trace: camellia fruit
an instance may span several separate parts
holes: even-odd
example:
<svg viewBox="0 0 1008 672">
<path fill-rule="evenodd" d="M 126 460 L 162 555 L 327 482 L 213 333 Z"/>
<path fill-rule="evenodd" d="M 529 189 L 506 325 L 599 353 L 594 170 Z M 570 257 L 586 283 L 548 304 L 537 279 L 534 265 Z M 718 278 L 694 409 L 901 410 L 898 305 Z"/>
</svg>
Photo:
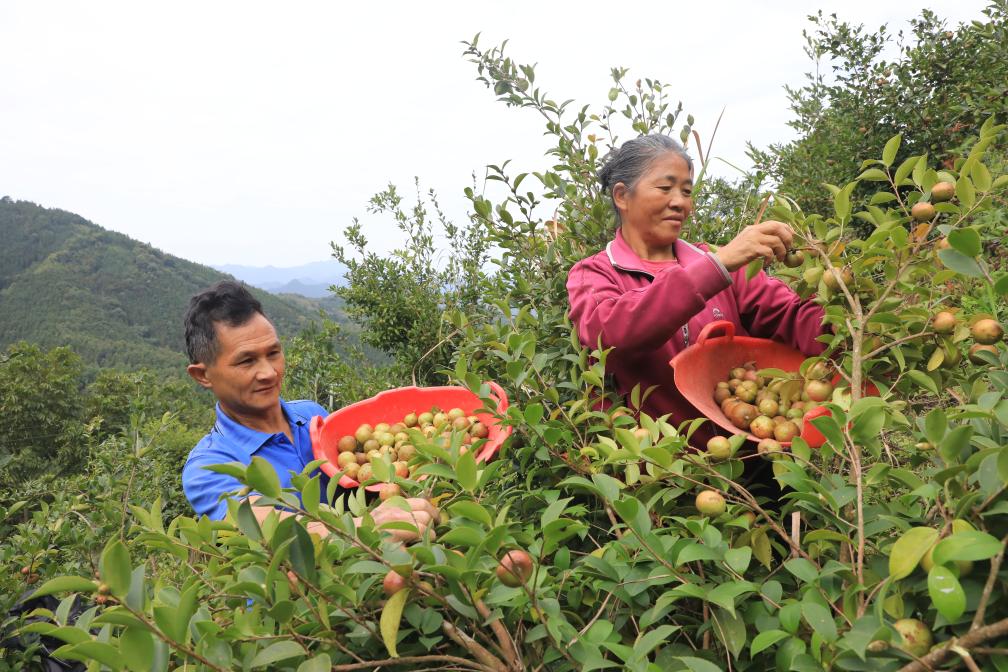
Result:
<svg viewBox="0 0 1008 672">
<path fill-rule="evenodd" d="M 337 450 L 340 452 L 349 452 L 351 453 L 356 450 L 357 444 L 356 438 L 353 436 L 347 435 L 339 438 L 337 445 Z"/>
<path fill-rule="evenodd" d="M 533 561 L 530 555 L 524 550 L 511 550 L 506 553 L 497 566 L 496 573 L 498 579 L 505 585 L 511 587 L 518 587 L 525 584 L 531 577 L 533 570 Z"/>
<path fill-rule="evenodd" d="M 394 570 L 389 570 L 385 576 L 383 582 L 383 590 L 386 595 L 391 596 L 408 586 L 407 580 Z"/>
<path fill-rule="evenodd" d="M 939 334 L 950 334 L 954 332 L 957 322 L 955 315 L 948 311 L 940 311 L 932 317 L 931 325 L 933 330 Z"/>
<path fill-rule="evenodd" d="M 977 343 L 970 347 L 969 352 L 969 360 L 973 363 L 979 365 L 988 364 L 985 360 L 980 357 L 977 353 L 984 351 L 992 353 L 996 358 L 997 354 L 997 346 Z"/>
<path fill-rule="evenodd" d="M 927 654 L 933 643 L 932 633 L 924 623 L 918 619 L 907 618 L 896 620 L 893 626 L 901 636 L 902 642 L 897 645 L 912 656 L 921 657 Z"/>
<path fill-rule="evenodd" d="M 804 390 L 810 400 L 818 402 L 822 402 L 827 400 L 831 397 L 833 390 L 832 384 L 826 381 L 820 380 L 811 380 L 806 385 Z"/>
<path fill-rule="evenodd" d="M 784 261 L 785 266 L 792 268 L 797 268 L 804 264 L 805 260 L 804 252 L 800 251 L 789 251 L 786 255 Z"/>
<path fill-rule="evenodd" d="M 707 441 L 707 450 L 710 457 L 716 461 L 721 461 L 729 459 L 731 455 L 731 448 L 729 440 L 725 437 L 721 436 L 716 436 Z"/>
<path fill-rule="evenodd" d="M 393 497 L 401 495 L 401 487 L 397 484 L 384 484 L 380 492 L 379 496 L 382 501 L 385 501 Z"/>
<path fill-rule="evenodd" d="M 800 430 L 797 424 L 791 421 L 787 421 L 776 425 L 773 431 L 773 435 L 776 440 L 783 443 L 792 441 L 794 437 L 799 435 Z"/>
<path fill-rule="evenodd" d="M 773 436 L 775 431 L 773 419 L 764 415 L 759 415 L 750 424 L 749 428 L 752 434 L 759 438 L 768 438 Z"/>
<path fill-rule="evenodd" d="M 760 441 L 757 445 L 757 453 L 767 459 L 777 459 L 784 456 L 783 448 L 777 440 L 771 438 L 767 438 Z"/>
<path fill-rule="evenodd" d="M 824 273 L 823 277 L 823 281 L 827 288 L 833 291 L 837 291 L 840 287 L 840 280 L 842 280 L 844 285 L 850 289 L 854 280 L 852 272 L 847 268 L 837 269 L 835 268 L 830 271 Z"/>
<path fill-rule="evenodd" d="M 931 190 L 931 197 L 934 202 L 943 202 L 951 200 L 954 196 L 956 191 L 956 187 L 954 183 L 942 181 L 935 184 Z"/>
<path fill-rule="evenodd" d="M 726 510 L 726 501 L 721 493 L 713 490 L 704 490 L 697 495 L 695 501 L 695 506 L 700 513 L 710 516 L 717 516 L 723 514 Z"/>
<path fill-rule="evenodd" d="M 975 322 L 971 327 L 971 335 L 976 342 L 985 345 L 992 345 L 1000 341 L 1003 337 L 1004 331 L 1001 325 L 995 320 L 988 318 L 983 318 Z"/>
<path fill-rule="evenodd" d="M 930 203 L 922 201 L 914 204 L 911 209 L 911 215 L 916 222 L 926 222 L 931 220 L 935 217 L 936 211 L 933 205 Z"/>
</svg>

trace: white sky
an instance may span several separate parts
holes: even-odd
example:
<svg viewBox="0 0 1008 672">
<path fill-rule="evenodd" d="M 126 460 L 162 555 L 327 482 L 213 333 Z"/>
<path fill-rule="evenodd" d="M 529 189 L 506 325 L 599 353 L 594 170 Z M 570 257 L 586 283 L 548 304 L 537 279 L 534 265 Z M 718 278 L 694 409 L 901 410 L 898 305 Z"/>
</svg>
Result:
<svg viewBox="0 0 1008 672">
<path fill-rule="evenodd" d="M 571 99 L 597 107 L 605 102 L 613 65 L 631 68 L 629 80 L 649 76 L 673 85 L 671 97 L 694 115 L 705 145 L 722 106 L 726 109 L 713 154 L 745 166 L 745 141 L 761 146 L 791 138 L 785 83 L 800 85 L 812 65 L 802 50 L 806 15 L 818 9 L 873 28 L 887 22 L 894 33 L 923 7 L 919 3 L 863 0 L 664 3 L 623 0 L 616 2 L 312 2 L 105 2 L 2 0 L 0 8 L 0 194 L 64 209 L 179 256 L 202 263 L 292 266 L 329 257 L 329 242 L 357 215 L 378 249 L 388 249 L 398 238 L 389 220 L 366 215 L 367 200 L 391 181 L 411 196 L 414 175 L 438 191 L 443 205 L 457 221 L 465 216 L 463 189 L 484 166 L 511 158 L 515 172 L 545 169 L 543 123 L 533 111 L 504 107 L 475 77 L 475 68 L 462 57 L 462 42 L 482 30 L 481 45 L 490 46 L 508 38 L 510 55 L 521 63 L 537 63 L 536 82 L 556 100 Z M 981 18 L 982 0 L 944 0 L 927 5 L 951 23 Z"/>
</svg>

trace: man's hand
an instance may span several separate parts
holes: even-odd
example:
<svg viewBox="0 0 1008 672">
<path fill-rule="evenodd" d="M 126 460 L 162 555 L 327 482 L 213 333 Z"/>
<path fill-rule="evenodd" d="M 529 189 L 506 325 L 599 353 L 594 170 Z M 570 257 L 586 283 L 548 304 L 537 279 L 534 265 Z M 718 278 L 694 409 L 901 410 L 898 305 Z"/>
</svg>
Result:
<svg viewBox="0 0 1008 672">
<path fill-rule="evenodd" d="M 775 260 L 782 261 L 793 241 L 793 232 L 787 224 L 772 219 L 745 227 L 733 240 L 719 248 L 716 254 L 728 271 L 732 272 L 746 265 L 754 259 L 763 258 L 769 264 Z"/>
<path fill-rule="evenodd" d="M 389 530 L 398 541 L 412 541 L 422 534 L 438 519 L 439 511 L 427 499 L 419 498 L 410 498 L 405 500 L 411 506 L 411 511 L 406 511 L 387 502 L 383 502 L 370 513 L 377 527 L 389 522 L 405 522 L 416 526 L 417 533 L 400 529 Z M 355 522 L 359 525 L 360 521 L 355 518 Z"/>
</svg>

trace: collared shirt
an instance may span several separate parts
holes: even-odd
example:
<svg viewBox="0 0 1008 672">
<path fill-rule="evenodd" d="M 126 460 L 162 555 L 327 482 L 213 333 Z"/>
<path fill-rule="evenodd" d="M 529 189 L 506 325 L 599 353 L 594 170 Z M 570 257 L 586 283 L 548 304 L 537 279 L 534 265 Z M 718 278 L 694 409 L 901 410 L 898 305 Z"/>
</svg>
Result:
<svg viewBox="0 0 1008 672">
<path fill-rule="evenodd" d="M 229 462 L 239 462 L 248 465 L 254 455 L 265 459 L 274 467 L 282 487 L 292 487 L 291 472 L 300 473 L 306 465 L 314 459 L 309 430 L 309 423 L 312 417 L 318 415 L 325 417 L 327 413 L 323 407 L 312 401 L 285 401 L 281 399 L 280 404 L 294 439 L 293 444 L 283 432 L 272 434 L 247 428 L 229 417 L 217 403 L 215 426 L 190 452 L 182 473 L 183 491 L 197 515 L 205 515 L 214 520 L 224 519 L 228 506 L 221 495 L 241 489 L 243 484 L 231 476 L 207 470 L 204 466 Z M 320 499 L 324 502 L 329 478 L 322 474 Z"/>
</svg>

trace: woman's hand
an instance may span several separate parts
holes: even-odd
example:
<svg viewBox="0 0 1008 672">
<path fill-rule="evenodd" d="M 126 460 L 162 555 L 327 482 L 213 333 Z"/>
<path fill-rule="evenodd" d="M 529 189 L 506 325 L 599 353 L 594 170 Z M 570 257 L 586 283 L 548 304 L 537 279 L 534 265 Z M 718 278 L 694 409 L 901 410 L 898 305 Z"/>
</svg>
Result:
<svg viewBox="0 0 1008 672">
<path fill-rule="evenodd" d="M 438 519 L 439 511 L 429 500 L 421 498 L 410 498 L 406 500 L 412 511 L 405 511 L 387 502 L 383 502 L 370 513 L 377 527 L 389 522 L 407 522 L 417 527 L 417 533 L 400 529 L 390 530 L 391 534 L 399 541 L 410 541 L 424 534 L 425 530 L 429 527 Z M 355 518 L 355 522 L 360 523 Z"/>
<path fill-rule="evenodd" d="M 763 258 L 768 264 L 776 260 L 783 260 L 793 242 L 793 232 L 787 224 L 772 219 L 746 227 L 731 241 L 718 249 L 716 255 L 728 271 L 732 272 L 746 265 L 754 259 Z"/>
</svg>

